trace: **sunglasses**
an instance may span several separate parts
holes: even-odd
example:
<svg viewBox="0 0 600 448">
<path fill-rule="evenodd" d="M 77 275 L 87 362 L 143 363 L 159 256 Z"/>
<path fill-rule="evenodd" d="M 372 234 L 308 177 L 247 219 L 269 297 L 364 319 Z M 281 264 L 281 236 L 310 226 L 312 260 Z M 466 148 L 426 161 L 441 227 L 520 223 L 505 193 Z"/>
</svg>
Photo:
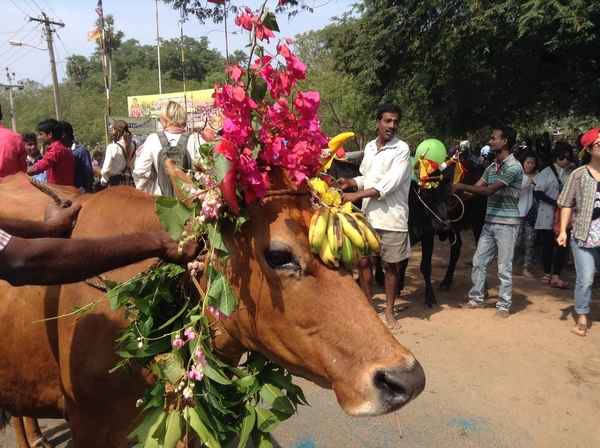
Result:
<svg viewBox="0 0 600 448">
<path fill-rule="evenodd" d="M 562 156 L 557 156 L 557 160 L 560 161 L 565 161 L 563 160 L 568 159 L 568 157 L 564 155 L 560 155 Z"/>
</svg>

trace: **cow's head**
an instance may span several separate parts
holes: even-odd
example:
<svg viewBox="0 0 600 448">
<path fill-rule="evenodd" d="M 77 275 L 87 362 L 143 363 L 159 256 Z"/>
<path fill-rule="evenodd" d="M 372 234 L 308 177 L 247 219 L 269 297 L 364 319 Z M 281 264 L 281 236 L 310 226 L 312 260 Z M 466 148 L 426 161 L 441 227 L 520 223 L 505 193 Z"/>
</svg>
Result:
<svg viewBox="0 0 600 448">
<path fill-rule="evenodd" d="M 377 315 L 349 271 L 329 269 L 312 253 L 308 241 L 308 227 L 313 210 L 307 192 L 298 191 L 281 172 L 276 170 L 271 191 L 265 199 L 248 205 L 250 220 L 236 233 L 229 233 L 225 238 L 230 256 L 225 266 L 229 280 L 241 301 L 235 320 L 217 323 L 214 341 L 218 351 L 234 358 L 249 349 L 261 352 L 294 373 L 304 376 L 321 386 L 333 388 L 340 404 L 348 413 L 355 415 L 378 415 L 396 410 L 414 399 L 424 389 L 425 379 L 423 370 L 410 351 L 398 343 Z"/>
<path fill-rule="evenodd" d="M 436 232 L 445 232 L 451 230 L 451 225 L 444 202 L 446 188 L 450 181 L 450 177 L 442 175 L 437 168 L 428 179 L 415 181 L 411 182 L 411 189 L 409 199 L 409 207 L 410 211 L 409 226 L 422 229 L 431 229 Z"/>
</svg>

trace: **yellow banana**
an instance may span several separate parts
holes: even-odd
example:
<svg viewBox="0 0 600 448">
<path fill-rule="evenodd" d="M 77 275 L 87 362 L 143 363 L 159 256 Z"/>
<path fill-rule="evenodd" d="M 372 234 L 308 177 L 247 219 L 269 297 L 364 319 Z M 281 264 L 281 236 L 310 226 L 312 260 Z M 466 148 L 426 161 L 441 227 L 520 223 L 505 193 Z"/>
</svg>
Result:
<svg viewBox="0 0 600 448">
<path fill-rule="evenodd" d="M 344 234 L 338 213 L 333 210 L 329 214 L 327 230 L 327 240 L 332 254 L 335 260 L 339 260 L 341 252 L 343 242 L 343 238 Z"/>
<path fill-rule="evenodd" d="M 354 255 L 353 246 L 349 238 L 345 234 L 341 236 L 343 237 L 343 241 L 340 258 L 343 266 L 348 270 L 351 270 L 354 263 L 355 256 Z"/>
<path fill-rule="evenodd" d="M 318 252 L 319 256 L 325 265 L 329 267 L 335 268 L 339 268 L 339 262 L 334 258 L 329 246 L 327 239 L 324 239 Z"/>
<path fill-rule="evenodd" d="M 331 151 L 335 153 L 339 148 L 343 146 L 348 140 L 352 139 L 355 135 L 353 132 L 345 132 L 339 134 L 334 137 L 328 142 L 328 146 L 330 150 Z"/>
<path fill-rule="evenodd" d="M 337 151 L 340 147 L 349 140 L 354 137 L 355 134 L 352 132 L 345 132 L 339 134 L 331 139 L 328 143 L 328 147 L 330 151 L 329 157 L 323 161 L 322 166 L 323 166 L 322 171 L 325 172 L 330 168 Z"/>
<path fill-rule="evenodd" d="M 364 232 L 367 237 L 368 243 L 371 250 L 376 253 L 381 253 L 381 237 L 373 227 L 364 214 L 360 213 L 353 213 L 352 215 L 356 220 Z"/>
<path fill-rule="evenodd" d="M 342 224 L 344 234 L 349 238 L 353 245 L 355 245 L 359 250 L 361 254 L 366 255 L 369 249 L 368 241 L 367 237 L 362 229 L 352 214 L 341 212 L 338 213 L 340 221 Z"/>
<path fill-rule="evenodd" d="M 330 211 L 328 207 L 324 205 L 320 205 L 313 214 L 309 228 L 309 233 L 308 237 L 312 252 L 317 255 L 321 246 L 325 239 L 329 216 Z"/>
</svg>

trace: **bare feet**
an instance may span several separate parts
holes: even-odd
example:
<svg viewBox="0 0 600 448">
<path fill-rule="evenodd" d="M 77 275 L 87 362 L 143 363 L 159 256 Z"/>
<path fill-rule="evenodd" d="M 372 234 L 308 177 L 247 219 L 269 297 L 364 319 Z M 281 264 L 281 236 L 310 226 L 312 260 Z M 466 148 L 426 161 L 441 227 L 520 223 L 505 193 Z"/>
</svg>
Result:
<svg viewBox="0 0 600 448">
<path fill-rule="evenodd" d="M 401 324 L 397 321 L 392 313 L 388 314 L 386 311 L 385 315 L 387 327 L 391 330 L 398 329 L 401 327 Z"/>
</svg>

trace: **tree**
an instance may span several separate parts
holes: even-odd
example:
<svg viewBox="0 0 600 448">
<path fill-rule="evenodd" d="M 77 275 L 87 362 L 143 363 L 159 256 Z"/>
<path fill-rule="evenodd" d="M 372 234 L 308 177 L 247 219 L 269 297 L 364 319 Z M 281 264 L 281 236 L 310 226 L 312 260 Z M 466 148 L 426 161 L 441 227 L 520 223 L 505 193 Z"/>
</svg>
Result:
<svg viewBox="0 0 600 448">
<path fill-rule="evenodd" d="M 72 55 L 67 58 L 67 63 L 66 72 L 68 80 L 74 82 L 77 87 L 81 88 L 84 80 L 88 78 L 90 67 L 89 62 L 85 56 L 77 55 Z"/>
<path fill-rule="evenodd" d="M 600 42 L 597 35 L 599 13 L 593 0 L 582 0 L 566 3 L 555 0 L 511 1 L 431 0 L 366 0 L 358 7 L 359 17 L 352 16 L 341 18 L 346 31 L 335 41 L 334 54 L 339 70 L 354 76 L 365 93 L 381 101 L 400 100 L 422 129 L 442 137 L 459 137 L 503 123 L 540 126 L 550 117 L 594 115 L 600 93 L 599 72 Z"/>
</svg>

